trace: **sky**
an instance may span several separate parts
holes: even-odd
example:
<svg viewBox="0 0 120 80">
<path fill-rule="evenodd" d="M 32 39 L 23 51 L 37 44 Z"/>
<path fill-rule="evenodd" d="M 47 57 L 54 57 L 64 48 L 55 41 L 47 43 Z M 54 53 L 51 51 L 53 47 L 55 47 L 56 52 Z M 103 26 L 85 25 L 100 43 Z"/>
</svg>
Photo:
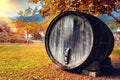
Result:
<svg viewBox="0 0 120 80">
<path fill-rule="evenodd" d="M 35 8 L 36 6 L 40 8 L 41 7 L 40 4 L 28 3 L 28 0 L 0 0 L 0 17 L 12 17 L 17 16 L 18 11 L 20 10 L 24 10 L 28 8 L 29 7 Z"/>
</svg>

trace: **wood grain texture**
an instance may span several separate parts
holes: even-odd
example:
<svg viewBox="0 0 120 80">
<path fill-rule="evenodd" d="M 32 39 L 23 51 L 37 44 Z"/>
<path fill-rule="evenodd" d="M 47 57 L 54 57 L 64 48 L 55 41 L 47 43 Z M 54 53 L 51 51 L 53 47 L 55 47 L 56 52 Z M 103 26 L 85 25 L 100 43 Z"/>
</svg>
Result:
<svg viewBox="0 0 120 80">
<path fill-rule="evenodd" d="M 66 16 L 62 18 L 55 23 L 49 36 L 49 47 L 53 57 L 54 57 L 54 59 L 58 61 L 58 62 L 64 66 L 66 66 L 72 68 L 76 67 L 82 64 L 88 57 L 91 51 L 93 44 L 93 34 L 92 29 L 90 24 L 86 18 L 82 16 L 80 17 L 73 15 L 70 15 Z M 69 48 L 70 50 L 68 57 L 67 55 L 68 60 L 68 64 L 66 64 L 64 51 L 65 51 L 66 48 Z"/>
<path fill-rule="evenodd" d="M 59 15 L 55 18 L 53 20 L 50 24 L 47 30 L 45 41 L 46 48 L 48 55 L 55 64 L 56 62 L 56 64 L 64 69 L 70 69 L 83 68 L 86 66 L 90 65 L 93 61 L 97 61 L 101 63 L 110 55 L 113 49 L 114 45 L 114 38 L 112 33 L 105 23 L 103 22 L 99 19 L 91 15 L 73 11 L 67 11 Z"/>
</svg>

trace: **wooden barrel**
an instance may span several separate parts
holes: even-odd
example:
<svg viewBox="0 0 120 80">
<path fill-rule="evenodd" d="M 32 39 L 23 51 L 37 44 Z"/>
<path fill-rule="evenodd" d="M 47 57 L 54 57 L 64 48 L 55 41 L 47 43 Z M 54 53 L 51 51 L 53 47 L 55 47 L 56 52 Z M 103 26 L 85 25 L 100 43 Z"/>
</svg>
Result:
<svg viewBox="0 0 120 80">
<path fill-rule="evenodd" d="M 113 49 L 114 44 L 114 40 L 113 35 L 109 28 L 106 26 L 107 25 L 97 18 L 91 15 L 78 12 L 71 11 L 67 11 L 59 15 L 55 18 L 53 20 L 50 24 L 47 30 L 45 40 L 46 49 L 49 56 L 53 62 L 64 69 L 74 69 L 80 67 L 85 67 L 85 66 L 90 64 L 93 61 L 97 61 L 101 62 L 103 61 L 109 56 Z"/>
</svg>

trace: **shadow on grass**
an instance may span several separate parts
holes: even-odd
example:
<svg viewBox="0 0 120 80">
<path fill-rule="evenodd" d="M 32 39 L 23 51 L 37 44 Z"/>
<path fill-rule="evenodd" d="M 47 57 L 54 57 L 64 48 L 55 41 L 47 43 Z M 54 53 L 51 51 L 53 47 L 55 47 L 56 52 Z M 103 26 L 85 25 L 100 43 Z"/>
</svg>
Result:
<svg viewBox="0 0 120 80">
<path fill-rule="evenodd" d="M 115 78 L 119 78 L 120 80 L 120 64 L 119 63 L 116 63 L 112 64 L 112 66 L 108 68 L 101 68 L 100 72 L 101 70 L 101 72 L 99 76 L 97 77 L 101 77 L 102 79 L 102 77 Z M 80 68 L 72 70 L 65 70 L 65 71 L 76 74 L 81 75 L 82 73 L 82 69 Z"/>
<path fill-rule="evenodd" d="M 105 68 L 101 69 L 101 77 L 110 77 L 114 78 L 119 77 L 120 79 L 120 64 L 118 63 L 113 63 L 111 67 L 106 69 Z"/>
</svg>

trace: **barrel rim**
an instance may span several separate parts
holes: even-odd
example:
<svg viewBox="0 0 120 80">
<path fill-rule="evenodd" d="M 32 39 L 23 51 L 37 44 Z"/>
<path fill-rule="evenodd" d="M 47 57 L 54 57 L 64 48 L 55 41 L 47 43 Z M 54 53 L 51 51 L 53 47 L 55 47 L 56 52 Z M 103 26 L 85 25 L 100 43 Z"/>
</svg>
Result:
<svg viewBox="0 0 120 80">
<path fill-rule="evenodd" d="M 53 62 L 64 69 L 76 69 L 76 68 L 85 66 L 89 64 L 89 62 L 93 61 L 94 60 L 90 59 L 92 54 L 91 53 L 93 52 L 94 42 L 94 33 L 92 30 L 92 34 L 93 36 L 91 49 L 89 53 L 89 54 L 84 62 L 78 66 L 72 68 L 67 66 L 64 66 L 60 63 L 53 57 L 49 47 L 49 43 L 48 39 L 49 39 L 50 30 L 52 29 L 54 21 L 55 22 L 56 22 L 63 17 L 69 15 L 74 15 L 78 16 L 83 15 L 87 15 L 88 14 L 77 12 L 79 11 L 67 11 L 55 17 L 51 22 L 52 23 L 50 23 L 45 36 L 45 47 L 48 55 L 52 61 Z M 86 16 L 83 17 L 86 18 L 88 21 L 90 25 L 91 25 L 91 24 L 87 18 L 86 17 Z M 90 28 L 93 29 L 93 27 Z"/>
<path fill-rule="evenodd" d="M 110 40 L 108 40 L 108 44 L 110 44 L 112 45 L 109 45 L 111 46 L 107 45 L 107 49 L 109 50 L 106 50 L 107 55 L 106 53 L 105 56 L 103 56 L 102 60 L 99 60 L 99 62 L 101 62 L 105 60 L 105 59 L 109 57 L 112 52 L 114 48 L 114 37 L 112 32 L 108 26 L 101 20 L 100 19 L 89 14 L 86 15 L 86 16 L 88 20 L 89 20 L 91 24 L 91 25 L 95 23 L 93 23 L 90 21 L 94 21 L 96 18 L 97 22 L 98 22 L 102 24 L 103 25 L 105 26 L 98 26 L 101 27 L 105 27 L 103 28 L 107 35 L 108 36 L 110 37 Z M 95 34 L 96 30 L 94 27 L 93 30 L 95 29 L 95 31 L 93 31 Z M 96 46 L 96 42 L 94 42 L 94 46 Z M 94 41 L 96 41 L 95 38 Z M 95 36 L 94 35 L 94 37 L 95 37 Z M 93 51 L 94 51 L 94 50 L 93 49 Z M 95 55 L 95 57 L 96 57 L 96 56 Z"/>
</svg>

